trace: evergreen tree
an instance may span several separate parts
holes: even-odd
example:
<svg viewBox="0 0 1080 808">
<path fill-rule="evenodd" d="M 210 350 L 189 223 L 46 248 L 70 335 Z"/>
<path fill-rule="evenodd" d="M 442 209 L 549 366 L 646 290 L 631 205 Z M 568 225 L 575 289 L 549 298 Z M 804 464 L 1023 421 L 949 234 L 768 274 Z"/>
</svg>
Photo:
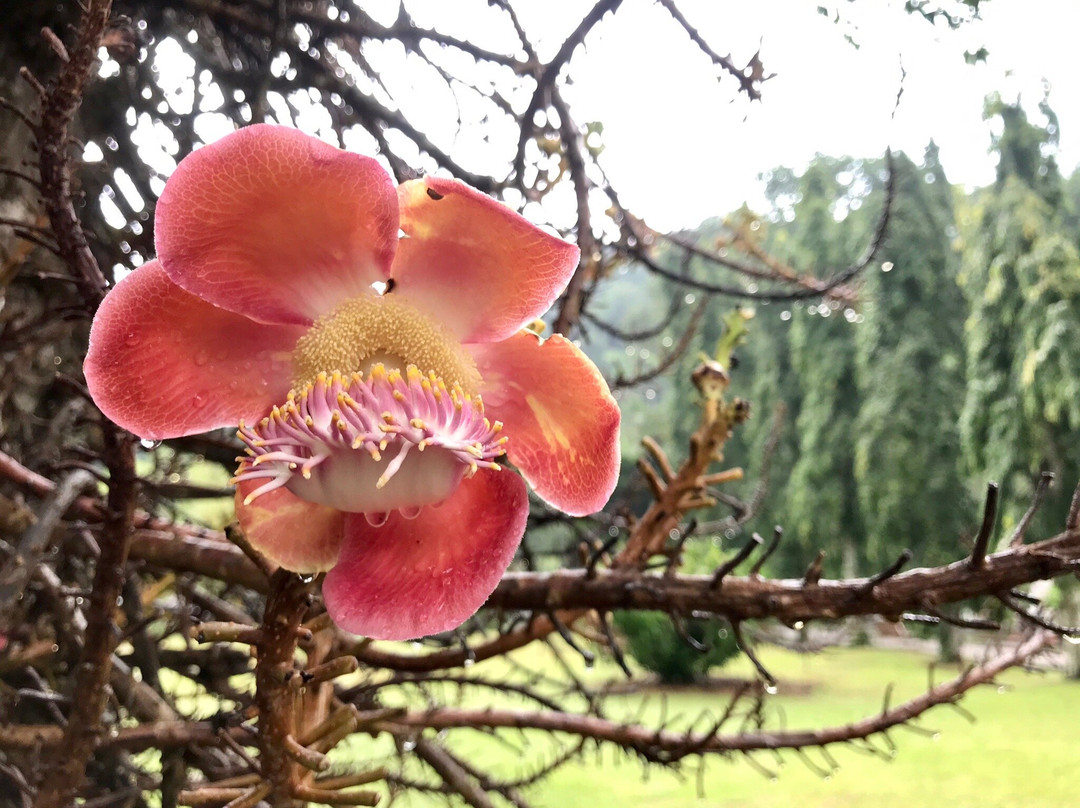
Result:
<svg viewBox="0 0 1080 808">
<path fill-rule="evenodd" d="M 869 270 L 862 293 L 863 319 L 856 332 L 859 399 L 855 472 L 861 518 L 868 544 L 866 552 L 876 564 L 884 563 L 902 547 L 911 547 L 920 563 L 940 563 L 956 556 L 955 537 L 970 531 L 977 512 L 959 472 L 960 445 L 958 419 L 964 396 L 963 325 L 967 307 L 956 281 L 957 263 L 950 236 L 953 229 L 952 192 L 940 164 L 936 145 L 931 141 L 921 169 L 903 154 L 895 158 L 895 194 L 888 237 L 881 252 L 881 267 Z"/>
<path fill-rule="evenodd" d="M 1051 153 L 1056 133 L 1031 124 L 1020 107 L 1005 105 L 995 98 L 988 105 L 988 113 L 1001 116 L 1004 128 L 994 144 L 1000 155 L 997 183 L 976 199 L 964 227 L 966 248 L 961 280 L 972 310 L 967 325 L 967 367 L 969 382 L 961 420 L 963 446 L 968 467 L 976 478 L 994 478 L 1003 484 L 1006 527 L 1014 523 L 1030 498 L 1031 482 L 1041 469 L 1056 472 L 1060 481 L 1054 500 L 1042 511 L 1047 519 L 1058 520 L 1080 471 L 1076 449 L 1080 437 L 1080 271 L 1080 258 L 1074 239 L 1062 227 L 1062 183 Z"/>
<path fill-rule="evenodd" d="M 788 533 L 787 552 L 798 553 L 789 563 L 802 565 L 820 548 L 850 571 L 862 560 L 856 540 L 862 533 L 854 477 L 854 424 L 859 402 L 856 384 L 854 329 L 850 312 L 834 301 L 813 301 L 806 306 L 794 308 L 789 331 L 790 366 L 798 386 L 798 412 L 793 423 L 798 452 L 785 491 L 784 521 Z M 801 267 L 814 268 L 818 274 L 849 265 L 858 253 L 857 239 L 864 234 L 860 215 L 838 215 L 838 204 L 850 210 L 858 197 L 852 194 L 861 167 L 849 160 L 818 157 L 800 178 L 798 200 L 794 206 L 794 220 L 789 230 L 792 262 Z"/>
</svg>

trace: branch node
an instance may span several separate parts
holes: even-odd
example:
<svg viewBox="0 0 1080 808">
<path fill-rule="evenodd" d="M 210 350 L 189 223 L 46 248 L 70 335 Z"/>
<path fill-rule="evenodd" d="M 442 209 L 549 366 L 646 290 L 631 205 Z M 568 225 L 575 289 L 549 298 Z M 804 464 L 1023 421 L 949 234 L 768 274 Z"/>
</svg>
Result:
<svg viewBox="0 0 1080 808">
<path fill-rule="evenodd" d="M 725 576 L 732 572 L 735 568 L 749 557 L 756 548 L 762 544 L 762 538 L 755 532 L 749 540 L 739 551 L 736 555 L 717 568 L 710 583 L 710 589 L 715 589 L 720 586 Z"/>
<path fill-rule="evenodd" d="M 65 64 L 71 61 L 67 50 L 64 44 L 54 32 L 48 26 L 41 28 L 41 34 L 45 41 L 61 60 Z"/>
<path fill-rule="evenodd" d="M 822 548 L 818 553 L 814 560 L 812 561 L 803 577 L 803 585 L 810 586 L 818 584 L 821 578 L 823 570 L 823 562 L 826 556 L 826 551 Z"/>
<path fill-rule="evenodd" d="M 985 558 L 995 521 L 999 496 L 999 485 L 995 482 L 988 483 L 982 524 L 976 537 L 969 563 L 973 569 L 980 569 L 985 563 Z"/>
</svg>

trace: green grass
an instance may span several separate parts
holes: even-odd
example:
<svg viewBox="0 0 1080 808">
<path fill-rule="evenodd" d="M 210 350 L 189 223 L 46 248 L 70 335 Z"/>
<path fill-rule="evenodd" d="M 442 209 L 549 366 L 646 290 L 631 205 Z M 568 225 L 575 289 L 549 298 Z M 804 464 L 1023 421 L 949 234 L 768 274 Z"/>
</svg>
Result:
<svg viewBox="0 0 1080 808">
<path fill-rule="evenodd" d="M 754 759 L 777 776 L 762 775 L 743 759 L 709 758 L 700 781 L 705 799 L 699 799 L 696 764 L 685 767 L 681 777 L 656 767 L 645 770 L 637 760 L 616 755 L 609 749 L 587 751 L 582 761 L 569 764 L 525 793 L 536 808 L 601 808 L 605 806 L 667 808 L 697 804 L 730 808 L 842 808 L 868 805 L 877 808 L 940 806 L 947 808 L 1048 808 L 1078 803 L 1074 774 L 1080 759 L 1077 730 L 1080 725 L 1080 684 L 1066 682 L 1060 674 L 1008 673 L 1000 679 L 1001 688 L 981 687 L 964 699 L 963 706 L 979 718 L 975 724 L 950 707 L 940 707 L 925 716 L 919 725 L 938 734 L 933 737 L 899 728 L 890 733 L 898 751 L 891 762 L 838 746 L 829 750 L 841 767 L 828 779 L 812 771 L 794 754 L 786 754 L 782 766 L 772 754 L 760 753 Z M 886 684 L 895 683 L 893 704 L 917 694 L 927 685 L 927 658 L 914 654 L 866 649 L 839 649 L 815 656 L 801 656 L 766 648 L 763 660 L 781 680 L 781 692 L 769 700 L 767 727 L 807 728 L 847 723 L 880 710 Z M 447 737 L 449 746 L 480 766 L 504 777 L 528 771 L 554 754 L 554 746 L 545 736 L 504 733 L 500 741 L 463 729 Z M 724 693 L 683 692 L 648 696 L 643 719 L 656 721 L 664 710 L 676 729 L 705 711 L 719 712 L 727 702 Z M 641 705 L 641 696 L 625 696 L 611 703 L 611 717 L 631 716 Z M 809 695 L 784 695 L 783 681 L 807 682 L 814 687 Z M 465 698 L 469 705 L 505 705 L 514 703 L 473 692 Z M 526 665 L 551 665 L 532 648 L 518 658 Z M 354 744 L 351 754 L 369 759 L 386 749 Z M 499 675 L 501 662 L 477 665 L 477 674 Z M 744 659 L 725 671 L 742 675 L 751 673 Z M 952 677 L 956 670 L 938 669 L 937 681 Z M 428 805 L 426 797 L 413 795 L 408 804 Z M 808 754 L 817 764 L 825 763 L 813 749 Z"/>
</svg>

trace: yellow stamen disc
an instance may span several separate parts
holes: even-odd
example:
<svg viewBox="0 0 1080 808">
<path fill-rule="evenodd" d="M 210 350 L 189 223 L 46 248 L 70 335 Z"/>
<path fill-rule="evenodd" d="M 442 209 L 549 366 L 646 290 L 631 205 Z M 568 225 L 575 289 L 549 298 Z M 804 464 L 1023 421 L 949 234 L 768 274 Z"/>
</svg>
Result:
<svg viewBox="0 0 1080 808">
<path fill-rule="evenodd" d="M 297 343 L 294 353 L 294 385 L 298 390 L 328 371 L 349 374 L 371 370 L 372 375 L 381 376 L 385 371 L 377 366 L 384 363 L 391 379 L 402 379 L 401 371 L 411 364 L 450 383 L 460 385 L 466 389 L 476 389 L 481 381 L 475 363 L 458 341 L 443 325 L 395 295 L 379 295 L 372 293 L 347 300 L 315 322 L 311 328 Z M 420 380 L 421 372 L 413 371 L 408 378 Z"/>
</svg>

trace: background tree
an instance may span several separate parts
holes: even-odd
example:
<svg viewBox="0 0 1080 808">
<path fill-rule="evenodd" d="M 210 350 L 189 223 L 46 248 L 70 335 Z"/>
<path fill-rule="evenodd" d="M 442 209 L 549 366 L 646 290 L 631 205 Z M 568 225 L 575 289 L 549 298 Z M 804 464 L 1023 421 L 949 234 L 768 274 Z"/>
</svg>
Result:
<svg viewBox="0 0 1080 808">
<path fill-rule="evenodd" d="M 962 330 L 967 308 L 956 281 L 957 258 L 953 250 L 952 192 L 938 158 L 937 147 L 931 142 L 920 168 L 902 154 L 896 159 L 896 196 L 889 236 L 881 254 L 881 270 L 868 273 L 862 290 L 861 321 L 856 330 L 857 370 L 859 409 L 855 425 L 855 475 L 862 523 L 876 544 L 863 549 L 874 564 L 886 563 L 902 547 L 910 547 L 923 563 L 937 563 L 957 554 L 957 546 L 934 546 L 934 536 L 941 527 L 948 536 L 960 537 L 973 530 L 973 503 L 959 468 L 960 448 L 958 420 L 965 389 Z"/>
<path fill-rule="evenodd" d="M 622 2 L 589 3 L 555 47 L 541 47 L 517 4 L 500 0 L 478 7 L 499 34 L 483 45 L 447 31 L 404 2 L 391 20 L 352 2 L 189 0 L 64 5 L 32 0 L 7 15 L 2 36 L 4 179 L 0 430 L 0 800 L 20 807 L 105 806 L 372 804 L 403 791 L 451 796 L 475 807 L 528 804 L 522 790 L 598 743 L 670 768 L 696 758 L 815 748 L 875 738 L 1050 648 L 1065 628 L 1016 604 L 1011 593 L 1035 580 L 1072 573 L 1080 556 L 1080 513 L 1073 507 L 1057 535 L 986 556 L 990 528 L 979 533 L 965 562 L 906 572 L 896 563 L 867 578 L 825 580 L 820 565 L 787 582 L 762 574 L 777 541 L 737 534 L 754 503 L 730 494 L 742 474 L 717 462 L 750 412 L 729 386 L 740 371 L 716 342 L 731 302 L 816 307 L 817 314 L 791 322 L 790 357 L 770 383 L 800 383 L 792 444 L 799 453 L 780 511 L 810 546 L 793 543 L 790 562 L 827 543 L 851 548 L 861 527 L 851 445 L 857 417 L 858 347 L 844 308 L 864 271 L 879 264 L 899 174 L 887 183 L 879 217 L 848 215 L 871 185 L 827 161 L 804 176 L 788 261 L 769 254 L 731 219 L 720 247 L 652 230 L 624 206 L 598 163 L 597 127 L 566 98 L 572 55 Z M 685 446 L 646 442 L 635 458 L 638 489 L 587 519 L 570 519 L 534 501 L 529 534 L 558 525 L 568 539 L 533 553 L 531 538 L 480 614 L 462 629 L 405 646 L 346 636 L 327 619 L 316 580 L 271 567 L 232 526 L 214 525 L 197 503 L 227 503 L 238 443 L 227 431 L 144 445 L 103 418 L 87 399 L 79 370 L 89 319 L 115 279 L 153 254 L 153 204 L 178 160 L 224 132 L 255 121 L 299 126 L 347 148 L 377 154 L 398 180 L 440 170 L 500 198 L 578 243 L 583 259 L 550 317 L 555 330 L 585 337 L 597 330 L 629 344 L 654 337 L 624 331 L 589 308 L 617 272 L 633 262 L 660 290 L 646 328 L 668 350 L 614 386 L 627 389 L 659 378 L 685 358 L 689 377 L 668 380 L 672 440 L 686 434 Z M 741 688 L 718 716 L 684 725 L 611 718 L 606 697 L 565 660 L 568 652 L 592 660 L 597 648 L 632 673 L 610 618 L 614 611 L 660 611 L 675 625 L 700 615 L 723 620 L 764 684 L 774 679 L 754 650 L 753 623 L 773 619 L 789 624 L 875 614 L 931 622 L 942 605 L 989 598 L 1025 614 L 1023 640 L 958 677 L 853 723 L 808 731 L 761 726 L 767 686 Z M 1071 362 L 1053 337 L 1071 326 L 1063 308 L 1042 329 L 1039 305 L 1071 304 L 1070 244 L 1057 238 L 1037 243 L 1046 260 L 1026 262 L 1009 227 L 1010 271 L 1034 292 L 1017 305 L 1030 328 L 1007 332 L 1027 353 L 992 370 L 999 395 Z M 673 0 L 660 0 L 664 15 L 721 77 L 721 90 L 758 100 L 768 71 L 758 55 L 738 65 L 700 35 Z M 463 737 L 513 729 L 546 742 L 527 772 L 500 777 Z M 1060 383 L 1016 398 L 1035 436 L 1075 419 Z M 700 516 L 733 534 L 705 575 L 682 571 L 690 539 L 712 538 Z M 1029 209 L 1038 222 L 1054 220 L 1046 160 Z M 511 653 L 523 648 L 545 657 L 556 674 L 526 669 Z M 908 11 L 956 25 L 960 21 L 931 3 L 914 3 Z M 971 295 L 998 303 L 972 265 Z M 998 358 L 987 342 L 969 354 L 969 366 Z M 1052 461 L 1058 443 L 1037 444 Z M 455 101 L 436 111 L 435 95 Z"/>
</svg>

